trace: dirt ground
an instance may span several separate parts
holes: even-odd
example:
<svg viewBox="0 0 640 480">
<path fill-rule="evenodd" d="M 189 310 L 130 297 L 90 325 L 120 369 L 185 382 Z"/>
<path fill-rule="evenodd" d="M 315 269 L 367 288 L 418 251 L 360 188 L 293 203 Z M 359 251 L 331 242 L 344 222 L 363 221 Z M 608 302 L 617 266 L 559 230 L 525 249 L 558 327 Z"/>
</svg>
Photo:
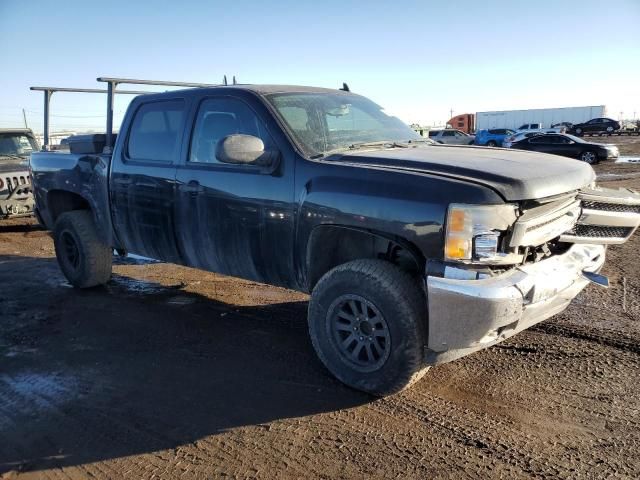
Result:
<svg viewBox="0 0 640 480">
<path fill-rule="evenodd" d="M 624 246 L 610 248 L 605 271 L 613 283 L 609 291 L 590 285 L 565 312 L 497 346 L 431 370 L 413 389 L 389 398 L 375 399 L 342 386 L 328 375 L 313 353 L 306 331 L 306 295 L 166 264 L 129 260 L 117 262 L 110 285 L 82 292 L 69 287 L 56 265 L 51 239 L 29 219 L 0 223 L 0 478 L 8 478 L 474 478 L 640 478 L 640 233 Z M 639 165 L 605 164 L 596 168 L 609 185 L 640 188 Z"/>
</svg>

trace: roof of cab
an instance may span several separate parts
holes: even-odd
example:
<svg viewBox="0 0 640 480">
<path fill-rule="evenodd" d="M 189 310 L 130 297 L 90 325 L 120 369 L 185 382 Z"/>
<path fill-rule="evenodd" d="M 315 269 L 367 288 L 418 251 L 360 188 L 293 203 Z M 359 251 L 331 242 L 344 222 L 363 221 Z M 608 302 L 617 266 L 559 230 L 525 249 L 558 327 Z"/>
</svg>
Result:
<svg viewBox="0 0 640 480">
<path fill-rule="evenodd" d="M 29 128 L 0 128 L 0 133 L 23 133 L 33 135 L 33 131 Z"/>
<path fill-rule="evenodd" d="M 207 87 L 197 87 L 161 92 L 154 92 L 142 97 L 147 97 L 164 96 L 168 94 L 191 94 L 196 95 L 204 91 L 215 91 L 219 90 L 232 91 L 244 91 L 251 92 L 258 95 L 266 95 L 280 93 L 326 93 L 350 95 L 355 95 L 354 93 L 338 89 L 305 86 L 287 85 L 272 85 L 237 84 L 233 85 L 223 85 Z"/>
</svg>

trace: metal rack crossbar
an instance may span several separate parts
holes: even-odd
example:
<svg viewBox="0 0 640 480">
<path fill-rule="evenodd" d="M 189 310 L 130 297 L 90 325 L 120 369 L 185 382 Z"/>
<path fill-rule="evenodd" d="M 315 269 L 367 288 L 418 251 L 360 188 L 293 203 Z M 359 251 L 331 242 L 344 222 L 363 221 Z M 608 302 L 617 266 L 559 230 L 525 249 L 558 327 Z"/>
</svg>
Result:
<svg viewBox="0 0 640 480">
<path fill-rule="evenodd" d="M 116 90 L 119 84 L 163 86 L 192 87 L 201 88 L 227 86 L 227 78 L 225 74 L 222 84 L 211 84 L 187 82 L 134 79 L 107 77 L 98 77 L 96 81 L 107 83 L 107 89 L 77 88 L 53 87 L 30 87 L 31 90 L 44 92 L 44 137 L 43 150 L 49 150 L 49 109 L 51 96 L 55 92 L 90 93 L 107 93 L 107 108 L 106 139 L 104 153 L 112 153 L 113 139 L 113 112 L 114 98 L 115 94 L 127 94 L 138 95 L 156 93 L 151 91 Z M 234 75 L 233 80 L 234 85 L 237 83 Z"/>
<path fill-rule="evenodd" d="M 29 90 L 36 91 L 40 91 L 44 92 L 44 118 L 43 135 L 44 137 L 42 149 L 44 150 L 48 150 L 50 137 L 49 130 L 49 118 L 50 102 L 52 94 L 56 92 L 79 93 L 108 93 L 108 90 L 104 89 L 77 88 L 55 87 L 48 87 L 32 86 Z M 115 93 L 136 95 L 152 93 L 153 92 L 122 90 L 117 90 Z"/>
<path fill-rule="evenodd" d="M 98 77 L 96 81 L 107 83 L 107 119 L 106 132 L 105 153 L 111 153 L 112 149 L 113 110 L 114 98 L 114 94 L 117 93 L 116 88 L 119 84 L 141 85 L 164 86 L 192 87 L 201 88 L 227 86 L 227 78 L 225 74 L 223 78 L 223 84 L 209 84 L 188 82 L 166 81 L 135 79 L 118 78 L 108 77 Z M 233 80 L 233 84 L 237 83 L 234 75 Z"/>
</svg>

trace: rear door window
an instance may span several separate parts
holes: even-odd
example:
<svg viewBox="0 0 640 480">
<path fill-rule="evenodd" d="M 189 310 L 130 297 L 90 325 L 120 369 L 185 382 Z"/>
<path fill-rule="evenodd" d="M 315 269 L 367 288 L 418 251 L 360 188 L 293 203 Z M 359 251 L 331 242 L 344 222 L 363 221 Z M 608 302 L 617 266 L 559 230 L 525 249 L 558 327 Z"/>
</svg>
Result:
<svg viewBox="0 0 640 480">
<path fill-rule="evenodd" d="M 143 104 L 138 108 L 131 125 L 127 148 L 128 158 L 132 160 L 160 162 L 171 162 L 177 159 L 184 119 L 184 100 L 169 100 Z"/>
</svg>

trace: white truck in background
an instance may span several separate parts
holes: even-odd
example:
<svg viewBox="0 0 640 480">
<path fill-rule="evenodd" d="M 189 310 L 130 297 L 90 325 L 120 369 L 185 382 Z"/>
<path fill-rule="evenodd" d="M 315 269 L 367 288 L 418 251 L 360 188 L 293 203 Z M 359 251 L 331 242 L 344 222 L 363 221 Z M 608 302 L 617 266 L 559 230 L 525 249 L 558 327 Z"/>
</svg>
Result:
<svg viewBox="0 0 640 480">
<path fill-rule="evenodd" d="M 504 128 L 518 130 L 523 124 L 540 124 L 544 127 L 549 128 L 554 125 L 566 122 L 573 124 L 582 123 L 597 117 L 606 117 L 606 108 L 603 104 L 599 106 L 589 106 L 539 109 L 496 111 L 477 112 L 475 116 L 475 124 L 476 131 L 484 129 Z"/>
</svg>

